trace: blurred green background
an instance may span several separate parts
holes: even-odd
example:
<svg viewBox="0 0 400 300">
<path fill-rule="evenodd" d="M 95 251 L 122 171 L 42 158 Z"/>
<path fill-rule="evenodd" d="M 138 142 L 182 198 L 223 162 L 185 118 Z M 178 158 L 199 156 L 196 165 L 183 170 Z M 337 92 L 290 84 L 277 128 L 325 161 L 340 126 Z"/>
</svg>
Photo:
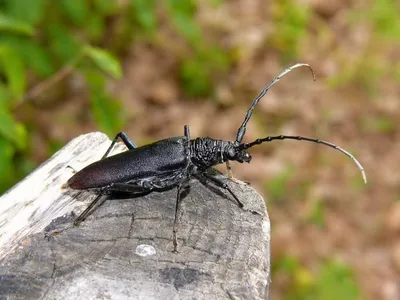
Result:
<svg viewBox="0 0 400 300">
<path fill-rule="evenodd" d="M 397 125 L 400 118 L 400 9 L 398 1 L 314 0 L 265 1 L 261 0 L 192 0 L 188 1 L 118 0 L 0 0 L 0 193 L 5 192 L 75 136 L 100 129 L 111 137 L 123 129 L 140 145 L 170 136 L 183 135 L 183 124 L 190 124 L 192 136 L 204 136 L 232 140 L 252 100 L 262 88 L 286 67 L 297 62 L 310 63 L 317 75 L 317 82 L 313 82 L 308 71 L 297 69 L 285 77 L 259 104 L 249 124 L 245 141 L 269 135 L 288 134 L 316 137 L 335 143 L 355 154 L 366 169 L 370 182 L 364 186 L 357 168 L 344 155 L 321 146 L 289 141 L 266 144 L 252 149 L 252 165 L 234 165 L 235 177 L 248 181 L 265 197 L 272 222 L 272 299 L 400 299 L 400 242 L 397 238 L 400 231 L 400 131 Z"/>
</svg>

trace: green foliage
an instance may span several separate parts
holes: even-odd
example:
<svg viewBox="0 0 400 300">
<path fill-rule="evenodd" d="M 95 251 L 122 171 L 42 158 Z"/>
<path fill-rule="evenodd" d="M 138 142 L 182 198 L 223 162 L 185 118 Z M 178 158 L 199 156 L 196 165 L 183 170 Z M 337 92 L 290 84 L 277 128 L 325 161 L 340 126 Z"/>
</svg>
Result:
<svg viewBox="0 0 400 300">
<path fill-rule="evenodd" d="M 84 53 L 90 58 L 92 59 L 99 69 L 103 70 L 104 72 L 109 74 L 115 78 L 118 79 L 122 77 L 122 72 L 121 67 L 118 61 L 113 55 L 106 51 L 101 49 L 89 46 L 85 46 L 83 49 Z"/>
<path fill-rule="evenodd" d="M 321 264 L 318 269 L 318 272 L 312 272 L 303 266 L 295 257 L 289 256 L 283 256 L 274 263 L 272 267 L 273 277 L 279 274 L 288 278 L 289 286 L 285 299 L 290 300 L 332 300 L 336 299 L 351 300 L 355 300 L 360 299 L 360 291 L 355 281 L 353 273 L 349 267 L 341 263 L 331 260 Z"/>
<path fill-rule="evenodd" d="M 368 23 L 372 29 L 368 38 L 368 46 L 364 47 L 363 52 L 357 52 L 356 56 L 352 53 L 348 53 L 348 48 L 339 47 L 337 55 L 341 58 L 341 72 L 329 79 L 328 83 L 331 87 L 336 88 L 340 86 L 357 84 L 369 94 L 374 97 L 378 95 L 378 81 L 386 76 L 391 77 L 395 80 L 398 74 L 399 64 L 388 64 L 387 56 L 391 54 L 391 49 L 395 43 L 400 42 L 400 18 L 398 1 L 394 0 L 383 0 L 381 1 L 372 1 L 370 5 L 362 9 L 358 8 L 349 11 L 348 26 L 356 28 L 361 23 Z"/>
<path fill-rule="evenodd" d="M 278 201 L 283 200 L 284 197 L 287 192 L 288 186 L 288 184 L 293 175 L 294 168 L 291 167 L 286 169 L 274 177 L 273 179 L 269 180 L 265 183 L 265 191 L 271 201 Z"/>
<path fill-rule="evenodd" d="M 34 30 L 30 25 L 25 22 L 21 21 L 10 16 L 5 15 L 1 13 L 0 14 L 0 32 L 8 32 L 16 34 L 27 35 L 33 35 L 34 31 Z"/>
<path fill-rule="evenodd" d="M 13 51 L 13 49 L 6 45 L 0 45 L 0 66 L 2 75 L 6 78 L 7 82 L 6 87 L 8 89 L 9 95 L 15 98 L 21 97 L 25 90 L 26 83 L 26 79 L 24 75 L 24 67 L 22 59 Z"/>
<path fill-rule="evenodd" d="M 68 18 L 72 21 L 72 23 L 78 26 L 83 26 L 89 14 L 90 10 L 89 5 L 90 5 L 88 1 L 76 0 L 60 0 L 59 2 L 63 11 Z"/>
<path fill-rule="evenodd" d="M 332 261 L 324 264 L 321 269 L 315 285 L 315 290 L 313 291 L 314 299 L 321 299 L 330 300 L 339 299 L 348 300 L 359 299 L 360 292 L 355 281 L 353 277 L 353 273 L 350 268 L 343 264 L 336 262 Z"/>
<path fill-rule="evenodd" d="M 187 94 L 194 97 L 207 96 L 213 93 L 213 80 L 217 74 L 226 71 L 232 62 L 231 55 L 217 46 L 208 44 L 201 29 L 196 22 L 195 15 L 197 8 L 197 3 L 193 0 L 187 1 L 167 0 L 167 10 L 172 24 L 177 31 L 187 42 L 193 51 L 191 55 L 181 60 L 180 71 L 180 78 L 184 89 Z"/>
<path fill-rule="evenodd" d="M 196 47 L 196 43 L 197 45 L 201 39 L 201 31 L 199 27 L 194 20 L 196 9 L 196 5 L 195 1 L 191 0 L 184 1 L 176 0 L 167 0 L 167 8 L 170 16 L 171 21 L 175 27 L 179 32 L 190 44 L 192 46 Z"/>
<path fill-rule="evenodd" d="M 28 0 L 30 1 L 22 0 L 13 0 L 11 1 L 5 1 L 6 8 L 5 9 L 9 15 L 17 19 L 28 23 L 32 25 L 36 25 L 41 19 L 45 10 L 45 6 L 46 2 L 45 0 Z"/>
<path fill-rule="evenodd" d="M 325 209 L 324 204 L 322 200 L 314 200 L 312 204 L 311 210 L 308 216 L 308 220 L 314 224 L 320 227 L 323 227 L 325 224 Z"/>
<path fill-rule="evenodd" d="M 8 35 L 6 36 L 1 36 L 0 41 L 9 46 L 13 51 L 16 56 L 20 57 L 24 64 L 26 69 L 28 69 L 35 73 L 39 78 L 45 78 L 51 75 L 56 71 L 55 67 L 55 63 L 52 59 L 50 55 L 49 50 L 41 45 L 37 40 L 29 39 L 24 38 L 19 36 Z"/>
<path fill-rule="evenodd" d="M 15 153 L 15 148 L 12 143 L 7 140 L 3 138 L 0 138 L 0 174 L 2 174 L 0 182 L 0 191 L 6 190 L 10 185 L 14 183 L 15 177 L 15 172 L 13 164 L 13 157 Z"/>
<path fill-rule="evenodd" d="M 47 33 L 49 37 L 50 48 L 52 52 L 58 59 L 62 65 L 66 63 L 79 53 L 81 46 L 79 42 L 77 37 L 73 34 L 72 30 L 65 24 L 55 24 L 47 28 Z"/>
<path fill-rule="evenodd" d="M 269 43 L 285 55 L 285 59 L 293 59 L 299 53 L 300 47 L 300 43 L 307 32 L 307 28 L 310 14 L 309 13 L 309 9 L 305 6 L 300 4 L 296 1 L 292 0 L 285 0 L 272 3 L 272 16 L 274 20 L 275 27 L 274 34 L 269 38 Z"/>
<path fill-rule="evenodd" d="M 121 108 L 119 102 L 111 97 L 105 89 L 105 79 L 108 75 L 119 79 L 122 75 L 121 67 L 117 59 L 106 49 L 90 45 L 105 34 L 105 18 L 116 11 L 116 5 L 104 0 L 55 1 L 43 0 L 5 0 L 0 3 L 0 153 L 0 193 L 31 170 L 33 164 L 27 157 L 29 150 L 29 134 L 25 124 L 20 123 L 14 118 L 12 110 L 23 101 L 27 91 L 28 73 L 31 78 L 51 81 L 67 69 L 91 75 L 86 77 L 89 87 L 89 95 L 93 116 L 101 129 L 110 133 L 120 130 L 123 124 L 123 119 L 120 115 Z M 92 84 L 96 81 L 102 84 Z"/>
<path fill-rule="evenodd" d="M 156 13 L 156 0 L 132 0 L 132 5 L 133 19 L 137 24 L 142 29 L 148 34 L 155 34 L 158 24 Z"/>
<path fill-rule="evenodd" d="M 90 101 L 93 115 L 100 129 L 104 132 L 110 135 L 114 135 L 116 132 L 120 131 L 123 125 L 123 118 L 121 114 L 121 106 L 118 100 L 113 99 L 106 93 L 105 88 L 105 78 L 97 72 L 90 71 L 85 73 L 85 77 L 89 85 L 91 91 L 90 95 Z"/>
<path fill-rule="evenodd" d="M 399 8 L 399 4 L 397 0 L 382 0 L 378 1 L 374 1 L 371 10 L 366 13 L 366 17 L 372 21 L 374 25 L 375 29 L 379 36 L 392 40 L 400 41 L 400 24 L 399 20 L 400 16 Z"/>
<path fill-rule="evenodd" d="M 362 116 L 360 120 L 360 126 L 362 130 L 366 132 L 379 133 L 392 133 L 395 129 L 396 125 L 395 125 L 394 121 L 389 118 L 385 117 L 369 116 Z"/>
</svg>

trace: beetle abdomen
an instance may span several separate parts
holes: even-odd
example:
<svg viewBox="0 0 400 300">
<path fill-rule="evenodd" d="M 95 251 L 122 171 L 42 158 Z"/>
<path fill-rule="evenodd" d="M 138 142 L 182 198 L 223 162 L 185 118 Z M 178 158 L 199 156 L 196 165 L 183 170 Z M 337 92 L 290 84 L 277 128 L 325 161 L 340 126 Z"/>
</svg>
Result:
<svg viewBox="0 0 400 300">
<path fill-rule="evenodd" d="M 68 180 L 68 186 L 74 189 L 80 189 L 99 188 L 106 187 L 113 183 L 121 183 L 133 181 L 138 181 L 145 178 L 173 172 L 180 169 L 184 169 L 188 162 L 188 152 L 187 141 L 185 137 L 175 137 L 163 140 L 112 156 L 91 164 L 80 171 Z"/>
</svg>

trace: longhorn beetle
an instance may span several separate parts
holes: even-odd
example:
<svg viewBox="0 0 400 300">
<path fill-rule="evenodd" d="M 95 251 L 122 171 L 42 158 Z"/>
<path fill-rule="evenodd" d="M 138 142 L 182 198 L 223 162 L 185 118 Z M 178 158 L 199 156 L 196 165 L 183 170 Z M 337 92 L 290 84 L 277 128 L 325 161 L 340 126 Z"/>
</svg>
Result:
<svg viewBox="0 0 400 300">
<path fill-rule="evenodd" d="M 246 127 L 254 109 L 263 96 L 285 75 L 294 69 L 303 66 L 309 68 L 315 81 L 315 75 L 312 69 L 308 64 L 298 63 L 286 69 L 275 78 L 254 100 L 237 132 L 236 141 L 230 141 L 218 140 L 207 137 L 191 139 L 188 125 L 184 125 L 184 136 L 172 137 L 139 147 L 123 132 L 118 133 L 100 161 L 94 162 L 71 177 L 66 184 L 69 188 L 80 190 L 95 190 L 98 194 L 97 198 L 74 220 L 74 225 L 78 225 L 84 220 L 103 194 L 115 192 L 123 192 L 138 195 L 153 191 L 162 191 L 173 187 L 177 188 L 173 230 L 173 238 L 174 252 L 177 248 L 177 218 L 181 189 L 187 185 L 191 176 L 201 176 L 228 191 L 240 208 L 244 207 L 242 203 L 232 191 L 227 183 L 228 178 L 221 179 L 207 173 L 208 169 L 218 164 L 231 161 L 245 162 L 249 163 L 251 159 L 248 149 L 256 145 L 277 140 L 291 139 L 323 144 L 340 151 L 352 159 L 361 171 L 365 184 L 366 176 L 364 169 L 354 156 L 345 150 L 331 143 L 317 139 L 299 136 L 278 135 L 261 138 L 249 143 L 241 143 L 246 131 Z M 107 157 L 120 137 L 129 150 L 113 156 Z"/>
</svg>

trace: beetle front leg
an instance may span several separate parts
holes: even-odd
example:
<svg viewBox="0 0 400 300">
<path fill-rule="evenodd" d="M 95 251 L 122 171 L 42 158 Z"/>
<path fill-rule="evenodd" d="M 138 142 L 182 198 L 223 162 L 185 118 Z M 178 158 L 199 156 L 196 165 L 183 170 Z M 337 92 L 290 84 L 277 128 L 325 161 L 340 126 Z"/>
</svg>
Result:
<svg viewBox="0 0 400 300">
<path fill-rule="evenodd" d="M 231 166 L 229 161 L 226 161 L 227 173 L 227 178 L 232 181 L 238 184 L 248 186 L 246 185 L 250 185 L 250 183 L 248 182 L 244 182 L 240 180 L 233 177 L 233 174 Z"/>
<path fill-rule="evenodd" d="M 229 161 L 226 161 L 227 173 L 227 177 L 230 179 L 234 179 L 231 166 Z"/>
<path fill-rule="evenodd" d="M 110 146 L 107 150 L 106 152 L 101 159 L 103 159 L 107 157 L 115 145 L 119 137 L 121 139 L 129 150 L 131 150 L 137 147 L 135 143 L 131 140 L 125 132 L 119 132 L 115 137 Z"/>
<path fill-rule="evenodd" d="M 233 192 L 230 188 L 226 181 L 221 180 L 210 175 L 206 173 L 202 173 L 202 177 L 203 176 L 207 179 L 211 180 L 222 188 L 228 191 L 236 201 L 239 207 L 242 208 L 245 206 L 243 204 Z"/>
</svg>

